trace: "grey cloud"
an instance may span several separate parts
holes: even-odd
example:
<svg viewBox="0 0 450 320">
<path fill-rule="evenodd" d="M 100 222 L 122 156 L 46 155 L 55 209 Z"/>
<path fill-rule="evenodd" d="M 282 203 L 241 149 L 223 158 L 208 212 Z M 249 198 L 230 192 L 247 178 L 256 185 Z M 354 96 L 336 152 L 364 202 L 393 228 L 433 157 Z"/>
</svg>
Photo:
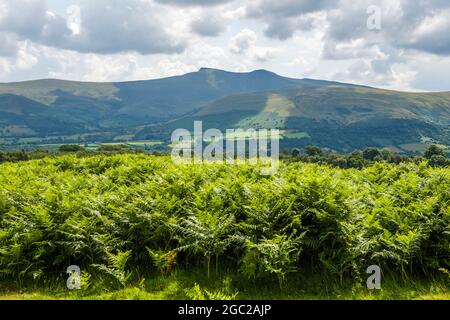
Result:
<svg viewBox="0 0 450 320">
<path fill-rule="evenodd" d="M 127 51 L 136 51 L 143 54 L 181 52 L 184 48 L 184 44 L 173 39 L 164 28 L 157 11 L 149 4 L 138 0 L 128 1 L 125 7 L 121 1 L 115 1 L 98 0 L 90 2 L 86 7 L 81 7 L 81 35 L 72 37 L 68 43 L 68 47 L 81 52 L 112 53 Z"/>
<path fill-rule="evenodd" d="M 293 36 L 294 31 L 295 32 L 296 28 L 295 24 L 292 20 L 288 19 L 283 19 L 285 20 L 276 20 L 270 23 L 268 27 L 265 31 L 264 33 L 267 37 L 271 38 L 275 38 L 281 40 L 285 40 Z"/>
<path fill-rule="evenodd" d="M 276 1 L 270 0 L 260 0 L 247 6 L 247 17 L 265 17 L 269 16 L 282 18 L 287 17 L 291 17 L 332 8 L 334 7 L 337 1 L 333 0 L 317 0 L 313 1 L 309 0 L 280 0 Z"/>
<path fill-rule="evenodd" d="M 313 28 L 322 28 L 325 32 L 324 43 L 324 58 L 350 59 L 365 53 L 357 54 L 353 52 L 331 52 L 336 49 L 336 43 L 344 43 L 359 39 L 366 39 L 367 48 L 359 48 L 364 51 L 374 45 L 382 43 L 387 47 L 393 47 L 399 49 L 413 49 L 439 55 L 450 55 L 450 38 L 448 34 L 450 30 L 450 23 L 441 23 L 433 28 L 431 32 L 416 34 L 417 28 L 426 21 L 450 8 L 450 0 L 423 0 L 419 1 L 399 0 L 400 10 L 396 11 L 395 2 L 391 2 L 376 0 L 361 0 L 357 1 L 343 0 L 320 0 L 316 1 L 302 0 L 256 0 L 246 6 L 246 17 L 257 19 L 268 24 L 265 33 L 266 37 L 282 40 L 287 40 L 300 30 L 309 30 Z M 369 30 L 366 25 L 368 17 L 367 8 L 372 5 L 378 5 L 382 10 L 382 29 L 378 31 Z M 327 25 L 317 26 L 312 19 L 305 19 L 309 14 L 321 11 L 326 12 Z M 450 21 L 450 12 L 443 20 Z"/>
<path fill-rule="evenodd" d="M 220 18 L 216 16 L 205 16 L 193 21 L 191 24 L 191 28 L 193 32 L 203 36 L 209 37 L 213 37 L 217 36 L 225 30 L 226 26 L 226 22 Z"/>
<path fill-rule="evenodd" d="M 450 55 L 450 40 L 447 34 L 444 35 L 436 36 L 432 38 L 421 39 L 421 40 L 405 46 L 406 48 L 413 49 L 430 53 L 438 55 L 446 56 Z M 445 31 L 448 33 L 450 30 Z"/>
<path fill-rule="evenodd" d="M 314 26 L 313 19 L 306 16 L 301 16 L 303 17 L 292 18 L 278 19 L 274 19 L 269 25 L 265 31 L 265 35 L 270 38 L 273 38 L 281 40 L 285 40 L 293 36 L 294 32 L 298 30 L 311 30 Z"/>
<path fill-rule="evenodd" d="M 348 9 L 343 10 L 343 5 L 350 3 L 341 0 L 341 9 L 328 15 L 328 20 L 329 26 L 325 41 L 325 48 L 328 42 L 344 42 L 359 39 L 365 39 L 368 46 L 379 43 L 389 47 L 394 47 L 398 49 L 414 49 L 430 53 L 444 55 L 450 54 L 450 38 L 447 36 L 450 31 L 450 12 L 441 19 L 448 22 L 441 23 L 433 28 L 428 32 L 417 34 L 420 26 L 426 23 L 436 15 L 441 14 L 450 8 L 450 4 L 448 1 L 436 0 L 428 0 L 413 2 L 404 0 L 400 1 L 400 12 L 396 13 L 389 12 L 388 8 L 381 6 L 382 12 L 381 20 L 382 28 L 378 31 L 368 30 L 366 26 L 367 17 L 368 17 L 366 10 L 369 5 L 377 4 L 377 1 L 361 1 L 354 5 L 350 6 L 344 6 Z"/>
<path fill-rule="evenodd" d="M 157 2 L 161 4 L 175 5 L 180 6 L 211 6 L 218 5 L 234 1 L 235 0 L 154 0 Z"/>
<path fill-rule="evenodd" d="M 4 2 L 0 9 L 3 10 L 2 15 L 0 15 L 0 33 L 5 33 L 1 40 L 2 47 L 1 51 L 7 52 L 11 55 L 17 46 L 17 41 L 22 40 L 30 40 L 50 45 L 57 45 L 62 42 L 64 37 L 70 33 L 66 26 L 65 19 L 52 14 L 48 11 L 44 1 L 38 0 L 16 0 Z"/>
<path fill-rule="evenodd" d="M 15 56 L 18 50 L 18 46 L 17 37 L 13 35 L 5 33 L 0 32 L 0 44 L 1 42 L 0 49 L 0 56 L 7 57 Z"/>
<path fill-rule="evenodd" d="M 270 38 L 285 40 L 293 36 L 294 33 L 298 30 L 307 30 L 312 28 L 312 21 L 305 16 L 310 13 L 331 9 L 336 6 L 337 1 L 327 0 L 318 0 L 314 1 L 304 0 L 280 0 L 276 1 L 268 0 L 259 0 L 246 7 L 246 16 L 249 18 L 261 19 L 269 25 L 265 31 L 265 35 Z"/>
<path fill-rule="evenodd" d="M 450 55 L 450 39 L 449 35 L 450 29 L 450 8 L 445 11 L 438 12 L 432 17 L 430 17 L 418 27 L 410 33 L 410 37 L 406 37 L 406 41 L 399 42 L 403 47 L 422 51 L 438 55 Z"/>
<path fill-rule="evenodd" d="M 46 22 L 46 6 L 44 0 L 38 0 L 34 1 L 30 0 L 17 0 L 15 1 L 4 1 L 2 9 L 3 12 L 0 16 L 0 31 L 8 31 L 13 32 L 21 36 L 32 39 L 36 39 L 40 38 L 42 30 Z"/>
<path fill-rule="evenodd" d="M 233 53 L 238 54 L 242 54 L 244 53 L 254 46 L 257 40 L 257 36 L 255 32 L 249 29 L 244 29 L 237 34 L 232 38 L 230 40 L 230 49 Z"/>
<path fill-rule="evenodd" d="M 85 2 L 81 7 L 81 33 L 75 36 L 68 27 L 66 18 L 49 12 L 44 1 L 18 0 L 6 2 L 7 12 L 4 18 L 0 20 L 0 31 L 6 31 L 17 34 L 21 39 L 28 39 L 45 45 L 87 53 L 100 53 L 104 54 L 130 51 L 134 51 L 144 54 L 182 52 L 185 47 L 185 43 L 174 38 L 164 29 L 160 16 L 163 12 L 159 11 L 150 3 L 137 0 L 129 0 L 125 6 L 122 1 L 114 0 L 115 1 L 100 0 Z"/>
<path fill-rule="evenodd" d="M 358 2 L 341 0 L 339 10 L 334 10 L 327 15 L 328 26 L 324 42 L 323 59 L 352 59 L 356 57 L 365 57 L 374 59 L 373 54 L 370 48 L 377 44 L 387 56 L 395 56 L 399 50 L 412 49 L 438 55 L 450 55 L 450 38 L 448 34 L 450 30 L 450 2 L 438 0 L 434 1 L 428 0 L 417 2 L 403 0 L 398 3 L 400 7 L 396 10 L 378 1 L 363 0 Z M 372 4 L 379 5 L 381 9 L 381 31 L 369 30 L 366 26 L 368 16 L 367 7 Z M 365 45 L 347 51 L 343 45 L 339 51 L 335 45 L 349 43 L 361 39 Z M 385 63 L 381 65 L 375 62 L 374 67 L 381 70 L 386 68 Z M 390 50 L 388 55 L 385 50 Z"/>
<path fill-rule="evenodd" d="M 368 15 L 366 11 L 369 4 L 361 1 L 348 7 L 343 10 L 342 8 L 331 13 L 327 17 L 329 25 L 327 32 L 327 36 L 335 40 L 341 41 L 358 38 L 364 34 L 373 34 L 375 33 L 367 29 L 367 23 Z M 384 18 L 382 21 L 385 27 Z"/>
</svg>

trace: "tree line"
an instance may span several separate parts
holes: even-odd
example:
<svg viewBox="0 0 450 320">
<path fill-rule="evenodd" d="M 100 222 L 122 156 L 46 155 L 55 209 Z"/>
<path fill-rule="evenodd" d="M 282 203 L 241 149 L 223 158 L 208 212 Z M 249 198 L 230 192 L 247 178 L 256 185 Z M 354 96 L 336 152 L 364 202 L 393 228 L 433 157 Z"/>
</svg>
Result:
<svg viewBox="0 0 450 320">
<path fill-rule="evenodd" d="M 422 155 L 407 155 L 394 152 L 388 149 L 368 148 L 364 150 L 356 150 L 347 154 L 343 154 L 327 151 L 317 146 L 308 146 L 303 149 L 294 148 L 290 150 L 284 150 L 281 155 L 281 159 L 288 162 L 300 162 L 326 164 L 344 169 L 351 168 L 361 169 L 377 162 L 384 162 L 393 164 L 408 163 L 412 162 L 417 163 L 427 161 L 430 166 L 437 167 L 445 167 L 450 166 L 450 153 L 445 152 L 444 148 L 437 145 L 431 145 L 426 148 Z M 80 157 L 99 155 L 131 154 L 144 153 L 143 149 L 129 147 L 125 145 L 102 145 L 95 150 L 89 150 L 80 145 L 70 144 L 65 145 L 61 145 L 57 151 L 48 151 L 40 150 L 28 151 L 24 150 L 18 151 L 0 151 L 0 163 L 7 162 L 15 162 L 59 156 L 73 153 Z M 168 155 L 168 152 L 158 151 L 153 151 L 151 155 Z"/>
<path fill-rule="evenodd" d="M 388 149 L 368 148 L 364 150 L 356 150 L 347 154 L 339 154 L 334 152 L 330 152 L 316 146 L 308 146 L 301 150 L 296 148 L 292 149 L 290 153 L 286 152 L 282 153 L 282 159 L 288 162 L 300 162 L 326 164 L 344 169 L 351 168 L 355 168 L 360 169 L 374 164 L 378 162 L 384 162 L 393 164 L 408 163 L 419 163 L 425 161 L 431 166 L 436 167 L 445 167 L 450 166 L 450 158 L 448 153 L 446 153 L 442 147 L 435 145 L 429 145 L 420 157 L 416 155 L 412 156 L 396 153 Z"/>
</svg>

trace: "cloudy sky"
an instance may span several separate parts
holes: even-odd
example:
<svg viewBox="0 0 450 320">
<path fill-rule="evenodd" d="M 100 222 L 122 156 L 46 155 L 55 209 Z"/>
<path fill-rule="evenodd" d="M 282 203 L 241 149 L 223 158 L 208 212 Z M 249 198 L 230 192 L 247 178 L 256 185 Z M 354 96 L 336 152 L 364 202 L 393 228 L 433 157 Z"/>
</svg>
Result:
<svg viewBox="0 0 450 320">
<path fill-rule="evenodd" d="M 289 77 L 325 79 L 364 84 L 393 89 L 423 91 L 450 91 L 450 0 L 259 0 L 13 0 L 0 0 L 0 83 L 42 78 L 56 78 L 89 81 L 117 81 L 158 78 L 195 71 L 201 67 L 218 68 L 233 71 L 248 71 L 264 68 Z"/>
</svg>

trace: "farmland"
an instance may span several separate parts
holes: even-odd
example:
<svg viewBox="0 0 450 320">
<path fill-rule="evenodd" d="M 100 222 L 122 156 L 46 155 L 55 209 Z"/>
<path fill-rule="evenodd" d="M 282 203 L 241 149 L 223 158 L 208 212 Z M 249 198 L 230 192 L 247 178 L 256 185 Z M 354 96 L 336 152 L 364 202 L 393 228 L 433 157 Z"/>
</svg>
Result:
<svg viewBox="0 0 450 320">
<path fill-rule="evenodd" d="M 84 147 L 88 150 L 95 150 L 103 145 L 107 145 L 111 146 L 116 145 L 124 145 L 131 148 L 139 148 L 145 150 L 157 146 L 162 145 L 163 141 L 153 140 L 142 140 L 114 139 L 111 141 L 108 140 L 100 142 L 93 140 L 81 141 L 83 136 L 77 135 L 76 136 L 58 137 L 34 138 L 19 138 L 15 139 L 9 138 L 0 138 L 0 150 L 18 150 L 22 149 L 29 150 L 47 150 L 51 151 L 58 150 L 59 147 L 68 143 L 74 143 Z M 123 136 L 121 138 L 125 138 L 128 136 Z M 89 136 L 87 136 L 88 140 Z"/>
<path fill-rule="evenodd" d="M 261 176 L 259 168 L 248 165 L 175 165 L 168 156 L 126 155 L 78 157 L 69 155 L 17 163 L 2 163 L 0 170 L 0 298 L 17 297 L 18 291 L 31 293 L 18 297 L 63 298 L 124 298 L 177 299 L 181 298 L 228 299 L 276 298 L 299 299 L 317 298 L 348 299 L 384 298 L 393 299 L 448 298 L 450 259 L 450 168 L 430 168 L 425 162 L 393 164 L 379 162 L 360 170 L 334 168 L 324 165 L 298 162 L 282 163 L 279 171 L 271 176 Z M 371 292 L 365 286 L 366 268 L 371 265 L 381 266 L 383 280 L 381 292 Z M 80 290 L 71 291 L 66 288 L 67 266 L 78 265 L 82 273 Z"/>
</svg>

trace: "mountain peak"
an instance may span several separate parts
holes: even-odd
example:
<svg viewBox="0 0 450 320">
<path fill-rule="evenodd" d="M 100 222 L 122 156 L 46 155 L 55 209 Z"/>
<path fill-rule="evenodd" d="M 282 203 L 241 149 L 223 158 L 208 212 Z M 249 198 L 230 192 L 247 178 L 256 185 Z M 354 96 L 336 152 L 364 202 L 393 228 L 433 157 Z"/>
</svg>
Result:
<svg viewBox="0 0 450 320">
<path fill-rule="evenodd" d="M 223 70 L 217 69 L 206 67 L 202 67 L 197 71 L 200 72 L 204 72 L 217 71 L 226 72 Z"/>
<path fill-rule="evenodd" d="M 218 69 L 206 67 L 202 67 L 197 71 L 201 73 L 206 72 L 221 72 L 225 73 L 242 74 L 246 74 L 273 75 L 277 75 L 277 74 L 268 70 L 264 69 L 259 69 L 247 72 L 234 72 Z"/>
<path fill-rule="evenodd" d="M 265 69 L 258 69 L 253 71 L 250 73 L 261 74 L 267 74 L 276 75 L 276 73 L 270 71 Z"/>
</svg>

